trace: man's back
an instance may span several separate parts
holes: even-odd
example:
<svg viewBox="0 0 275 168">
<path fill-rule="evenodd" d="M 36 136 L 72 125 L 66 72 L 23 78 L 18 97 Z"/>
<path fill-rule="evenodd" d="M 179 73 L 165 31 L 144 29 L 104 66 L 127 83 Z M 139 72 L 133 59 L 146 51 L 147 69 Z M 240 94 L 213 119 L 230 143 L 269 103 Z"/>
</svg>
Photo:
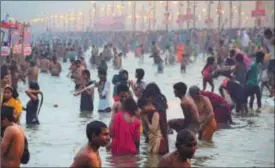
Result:
<svg viewBox="0 0 275 168">
<path fill-rule="evenodd" d="M 3 154 L 2 155 L 1 166 L 4 167 L 20 167 L 21 159 L 22 155 L 23 155 L 25 143 L 24 132 L 22 128 L 21 128 L 16 124 L 13 125 L 8 127 L 7 127 L 4 133 L 3 139 L 2 142 L 2 147 L 6 145 L 4 144 L 8 144 L 6 152 Z"/>
</svg>

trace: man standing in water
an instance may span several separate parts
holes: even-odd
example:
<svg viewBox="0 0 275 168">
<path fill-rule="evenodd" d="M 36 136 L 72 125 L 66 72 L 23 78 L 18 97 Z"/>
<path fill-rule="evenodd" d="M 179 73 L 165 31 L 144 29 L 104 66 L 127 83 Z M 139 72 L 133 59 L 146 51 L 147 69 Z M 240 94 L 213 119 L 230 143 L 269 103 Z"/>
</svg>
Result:
<svg viewBox="0 0 275 168">
<path fill-rule="evenodd" d="M 110 140 L 109 131 L 107 127 L 103 122 L 99 121 L 93 121 L 86 125 L 86 135 L 88 139 L 88 144 L 81 148 L 74 159 L 74 161 L 70 167 L 72 168 L 83 167 L 100 168 L 102 165 L 101 158 L 99 152 L 99 148 L 108 145 Z"/>
<path fill-rule="evenodd" d="M 46 55 L 43 55 L 41 60 L 40 61 L 40 67 L 41 71 L 39 72 L 43 73 L 47 73 L 50 67 L 50 62 L 47 58 Z"/>
<path fill-rule="evenodd" d="M 76 64 L 76 70 L 74 78 L 75 86 L 75 90 L 78 90 L 82 83 L 82 73 L 84 69 L 85 71 L 85 69 L 82 65 L 80 60 L 76 60 L 75 62 Z"/>
<path fill-rule="evenodd" d="M 33 82 L 38 82 L 38 80 L 39 68 L 36 66 L 34 61 L 30 61 L 27 73 L 28 79 L 28 83 Z"/>
<path fill-rule="evenodd" d="M 111 112 L 110 97 L 110 92 L 111 86 L 109 81 L 107 81 L 107 72 L 103 70 L 100 70 L 99 69 L 98 74 L 100 80 L 97 85 L 98 90 L 99 100 L 98 112 Z"/>
<path fill-rule="evenodd" d="M 192 98 L 191 98 L 188 96 L 186 96 L 187 87 L 185 83 L 179 82 L 173 86 L 175 96 L 179 98 L 181 100 L 181 104 L 180 104 L 183 111 L 184 117 L 184 119 L 173 119 L 168 121 L 168 124 L 170 128 L 174 129 L 178 132 L 183 129 L 190 129 L 195 135 L 199 130 L 200 122 L 199 118 L 199 114 L 198 109 Z"/>
<path fill-rule="evenodd" d="M 52 59 L 52 61 L 50 65 L 50 72 L 52 76 L 59 76 L 60 72 L 61 74 L 62 67 L 61 69 L 61 64 L 57 61 L 57 57 L 55 55 Z"/>
<path fill-rule="evenodd" d="M 198 109 L 200 119 L 199 120 L 201 124 L 200 129 L 199 135 L 199 139 L 201 139 L 207 141 L 212 141 L 212 137 L 217 128 L 216 119 L 215 121 L 214 115 L 213 108 L 209 98 L 206 97 L 201 95 L 200 93 L 200 89 L 196 86 L 192 86 L 191 88 L 190 86 L 189 93 L 190 95 L 194 101 Z"/>
<path fill-rule="evenodd" d="M 2 138 L 1 145 L 1 166 L 2 168 L 9 167 L 20 167 L 21 159 L 22 156 L 24 151 L 25 141 L 24 132 L 22 128 L 14 122 L 14 110 L 12 107 L 2 106 L 1 111 L 1 127 L 5 130 Z"/>
</svg>

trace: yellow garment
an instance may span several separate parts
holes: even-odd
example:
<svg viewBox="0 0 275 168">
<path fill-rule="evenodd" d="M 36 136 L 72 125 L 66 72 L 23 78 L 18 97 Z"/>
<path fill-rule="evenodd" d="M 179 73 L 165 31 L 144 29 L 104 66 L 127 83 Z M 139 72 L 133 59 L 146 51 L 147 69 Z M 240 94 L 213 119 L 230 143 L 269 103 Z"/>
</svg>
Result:
<svg viewBox="0 0 275 168">
<path fill-rule="evenodd" d="M 18 99 L 10 98 L 8 101 L 3 104 L 4 105 L 11 107 L 13 107 L 15 110 L 18 117 L 18 119 L 21 115 L 23 110 L 23 108 L 19 100 Z M 3 102 L 3 98 L 2 101 L 0 102 Z"/>
</svg>

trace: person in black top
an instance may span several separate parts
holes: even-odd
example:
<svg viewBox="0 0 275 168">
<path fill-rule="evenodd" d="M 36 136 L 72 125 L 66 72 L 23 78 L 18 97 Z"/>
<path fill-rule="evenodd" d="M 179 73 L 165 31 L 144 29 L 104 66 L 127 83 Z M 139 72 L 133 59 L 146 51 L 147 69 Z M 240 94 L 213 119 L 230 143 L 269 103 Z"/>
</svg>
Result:
<svg viewBox="0 0 275 168">
<path fill-rule="evenodd" d="M 93 102 L 94 96 L 94 90 L 92 86 L 94 83 L 95 85 L 95 81 L 91 81 L 90 77 L 90 73 L 89 70 L 85 69 L 87 70 L 83 70 L 82 73 L 83 82 L 80 88 L 81 89 L 82 89 L 88 86 L 90 86 L 92 87 L 88 89 L 83 92 L 81 92 L 80 105 L 80 109 L 81 113 L 92 113 L 94 109 Z"/>
<path fill-rule="evenodd" d="M 30 82 L 29 86 L 29 90 L 26 90 L 26 93 L 30 99 L 28 103 L 27 102 L 26 111 L 26 124 L 29 125 L 33 125 L 40 124 L 39 120 L 38 119 L 39 112 L 43 103 L 43 95 L 41 91 L 40 90 L 39 86 L 37 82 Z M 38 109 L 39 103 L 39 99 L 38 94 L 41 94 L 42 98 L 41 101 L 40 106 Z"/>
</svg>

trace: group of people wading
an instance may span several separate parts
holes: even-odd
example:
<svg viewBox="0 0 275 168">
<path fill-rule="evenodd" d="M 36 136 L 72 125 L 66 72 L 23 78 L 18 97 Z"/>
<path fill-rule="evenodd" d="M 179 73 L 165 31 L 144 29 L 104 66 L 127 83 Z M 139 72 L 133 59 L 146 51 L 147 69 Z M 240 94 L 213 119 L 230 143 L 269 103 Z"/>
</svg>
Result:
<svg viewBox="0 0 275 168">
<path fill-rule="evenodd" d="M 254 97 L 256 95 L 258 107 L 256 111 L 260 112 L 262 107 L 261 100 L 264 87 L 269 89 L 271 98 L 274 94 L 274 34 L 270 29 L 266 29 L 263 34 L 267 48 L 259 48 L 254 51 L 255 62 L 245 53 L 247 45 L 231 46 L 222 39 L 207 48 L 207 54 L 206 65 L 201 69 L 203 88 L 194 85 L 189 87 L 183 82 L 177 82 L 172 86 L 176 97 L 179 98 L 184 118 L 167 120 L 167 111 L 169 103 L 157 84 L 144 82 L 145 70 L 138 67 L 135 72 L 136 81 L 128 79 L 129 75 L 127 70 L 122 69 L 122 57 L 126 52 L 119 53 L 116 48 L 109 44 L 104 46 L 103 52 L 99 54 L 99 49 L 93 44 L 90 61 L 92 67 L 97 67 L 98 81 L 92 79 L 91 74 L 85 61 L 85 55 L 80 43 L 70 44 L 67 48 L 61 45 L 57 47 L 44 47 L 41 43 L 39 51 L 35 51 L 32 60 L 28 57 L 19 64 L 14 59 L 1 66 L 1 131 L 1 167 L 20 167 L 20 163 L 27 164 L 30 157 L 28 149 L 28 142 L 23 130 L 20 126 L 20 119 L 22 112 L 26 110 L 26 125 L 36 125 L 40 123 L 38 117 L 40 109 L 43 103 L 43 95 L 38 83 L 39 73 L 49 73 L 54 77 L 58 77 L 62 71 L 61 58 L 65 63 L 69 57 L 70 63 L 69 72 L 67 76 L 71 78 L 75 85 L 74 97 L 80 95 L 80 113 L 92 115 L 95 109 L 94 102 L 95 89 L 97 87 L 99 103 L 97 108 L 98 114 L 110 113 L 110 122 L 108 126 L 101 121 L 92 121 L 86 125 L 86 134 L 88 141 L 75 156 L 71 167 L 101 167 L 102 163 L 99 151 L 99 147 L 105 147 L 113 156 L 130 155 L 137 155 L 140 151 L 140 138 L 144 135 L 148 154 L 162 155 L 158 167 L 191 167 L 191 160 L 197 148 L 197 140 L 211 142 L 215 131 L 222 125 L 234 124 L 231 113 L 234 108 L 236 113 L 244 115 L 248 113 L 247 101 L 250 97 L 249 106 L 252 110 Z M 176 62 L 171 56 L 171 52 L 168 46 L 163 60 L 155 41 L 152 41 L 151 53 L 159 73 L 163 73 L 163 63 L 172 65 Z M 19 81 L 27 82 L 28 88 L 25 92 L 30 100 L 24 108 L 18 97 L 17 89 Z M 192 62 L 190 58 L 194 53 L 187 39 L 185 51 L 182 55 L 181 66 L 181 71 L 186 71 L 187 65 Z M 168 136 L 174 129 L 177 133 L 175 150 L 169 153 L 169 147 Z M 113 58 L 113 69 L 120 69 L 119 73 L 114 75 L 111 82 L 107 80 L 108 70 L 108 65 Z M 220 95 L 215 92 L 214 79 L 220 76 L 226 77 L 219 88 Z M 143 64 L 144 54 L 143 48 L 139 62 Z M 228 102 L 226 95 L 229 95 L 233 103 Z M 211 87 L 211 91 L 206 91 L 208 83 Z M 110 100 L 112 94 L 114 104 Z M 261 86 L 258 84 L 260 75 Z M 110 92 L 113 83 L 113 93 Z M 85 43 L 84 48 L 89 49 Z M 270 59 L 265 59 L 268 54 Z"/>
</svg>

